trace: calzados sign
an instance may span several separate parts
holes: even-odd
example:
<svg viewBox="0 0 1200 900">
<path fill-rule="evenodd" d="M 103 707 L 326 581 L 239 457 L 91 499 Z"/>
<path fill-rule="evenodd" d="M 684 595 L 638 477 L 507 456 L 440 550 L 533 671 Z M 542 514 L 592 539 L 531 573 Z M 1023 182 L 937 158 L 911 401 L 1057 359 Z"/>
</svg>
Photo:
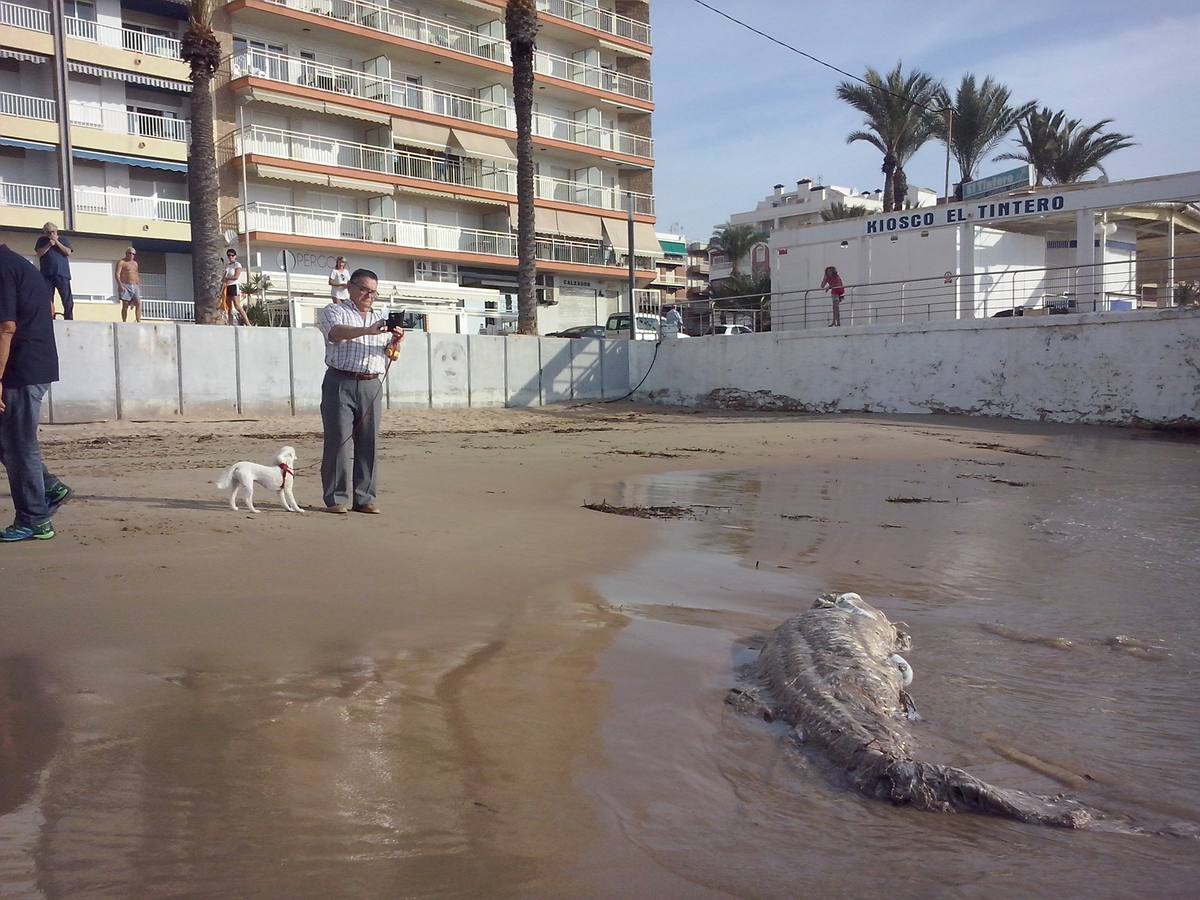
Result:
<svg viewBox="0 0 1200 900">
<path fill-rule="evenodd" d="M 1065 205 L 1065 196 L 1060 194 L 1047 197 L 1043 197 L 979 203 L 972 206 L 963 205 L 935 210 L 918 210 L 871 219 L 865 222 L 865 234 L 870 235 L 972 222 L 978 224 L 985 222 L 1047 213 L 1062 210 Z M 968 210 L 973 210 L 974 215 L 968 215 Z"/>
</svg>

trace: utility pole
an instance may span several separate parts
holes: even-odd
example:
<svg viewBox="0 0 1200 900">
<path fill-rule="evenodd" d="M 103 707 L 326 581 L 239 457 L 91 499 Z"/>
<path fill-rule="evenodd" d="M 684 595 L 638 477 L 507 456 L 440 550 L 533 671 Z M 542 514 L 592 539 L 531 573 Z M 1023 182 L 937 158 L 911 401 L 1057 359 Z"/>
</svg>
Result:
<svg viewBox="0 0 1200 900">
<path fill-rule="evenodd" d="M 70 123 L 65 32 L 65 16 L 63 0 L 50 0 L 50 15 L 54 49 L 53 76 L 59 134 L 58 163 L 64 221 L 62 226 L 65 231 L 73 231 L 75 227 L 72 149 L 70 134 Z"/>
<path fill-rule="evenodd" d="M 634 233 L 634 200 L 632 192 L 627 192 L 627 230 L 628 252 L 628 288 L 630 300 L 630 340 L 636 340 L 636 325 L 635 278 Z"/>
<path fill-rule="evenodd" d="M 950 105 L 944 109 L 946 121 L 946 135 L 945 182 L 944 193 L 945 201 L 948 205 L 951 201 L 949 189 L 950 181 L 950 172 L 951 146 L 953 138 L 953 109 Z"/>
</svg>

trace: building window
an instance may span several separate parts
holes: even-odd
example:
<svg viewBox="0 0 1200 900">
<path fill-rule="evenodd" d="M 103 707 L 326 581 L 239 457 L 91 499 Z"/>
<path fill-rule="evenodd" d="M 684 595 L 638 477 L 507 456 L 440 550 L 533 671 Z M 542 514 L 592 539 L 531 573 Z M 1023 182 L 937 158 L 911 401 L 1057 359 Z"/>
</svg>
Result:
<svg viewBox="0 0 1200 900">
<path fill-rule="evenodd" d="M 458 284 L 458 277 L 457 266 L 451 263 L 421 260 L 414 263 L 415 281 Z"/>
</svg>

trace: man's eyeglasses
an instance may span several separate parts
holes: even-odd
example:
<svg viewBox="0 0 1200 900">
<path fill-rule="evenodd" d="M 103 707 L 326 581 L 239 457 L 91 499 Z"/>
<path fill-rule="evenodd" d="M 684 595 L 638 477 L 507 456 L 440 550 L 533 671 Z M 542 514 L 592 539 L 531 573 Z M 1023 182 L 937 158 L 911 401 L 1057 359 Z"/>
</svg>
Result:
<svg viewBox="0 0 1200 900">
<path fill-rule="evenodd" d="M 377 297 L 380 292 L 376 289 L 368 289 L 355 282 L 350 282 L 350 286 L 354 288 L 361 293 L 371 297 Z"/>
</svg>

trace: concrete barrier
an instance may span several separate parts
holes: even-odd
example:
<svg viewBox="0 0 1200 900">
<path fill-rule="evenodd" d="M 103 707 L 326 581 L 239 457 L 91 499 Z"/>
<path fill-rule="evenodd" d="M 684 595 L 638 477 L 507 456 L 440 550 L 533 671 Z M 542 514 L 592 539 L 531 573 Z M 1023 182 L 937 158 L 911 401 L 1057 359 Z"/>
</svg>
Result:
<svg viewBox="0 0 1200 900">
<path fill-rule="evenodd" d="M 291 415 L 292 381 L 290 346 L 286 329 L 277 328 L 240 328 L 234 328 L 238 350 L 238 380 L 241 414 L 248 417 Z"/>
<path fill-rule="evenodd" d="M 60 380 L 51 386 L 48 404 L 44 404 L 43 411 L 50 421 L 58 424 L 113 420 L 118 418 L 117 385 L 115 362 L 115 337 L 112 325 L 70 321 L 56 321 L 55 336 L 59 358 Z"/>
<path fill-rule="evenodd" d="M 390 368 L 388 375 L 387 398 L 389 409 L 429 409 L 431 404 L 430 383 L 430 335 L 424 332 L 415 331 L 407 333 L 398 359 Z"/>
<path fill-rule="evenodd" d="M 319 411 L 321 395 L 321 385 L 326 371 L 324 338 L 317 328 L 288 328 L 292 371 L 292 391 L 295 414 L 314 413 Z"/>
<path fill-rule="evenodd" d="M 630 391 L 630 368 L 629 341 L 621 340 L 606 340 L 602 342 L 601 352 L 602 397 L 607 400 L 619 398 Z"/>
<path fill-rule="evenodd" d="M 431 334 L 430 339 L 430 383 L 431 403 L 434 408 L 460 408 L 469 406 L 470 373 L 467 336 L 458 334 Z"/>
<path fill-rule="evenodd" d="M 541 403 L 546 404 L 568 401 L 572 399 L 572 372 L 571 368 L 573 340 L 568 338 L 539 338 L 541 359 Z"/>
<path fill-rule="evenodd" d="M 573 339 L 572 372 L 572 395 L 575 400 L 585 400 L 600 399 L 603 394 L 602 359 L 602 340 L 595 338 Z"/>
<path fill-rule="evenodd" d="M 506 378 L 507 406 L 516 407 L 536 406 L 541 404 L 540 339 L 526 336 L 511 336 L 506 338 L 507 343 L 506 358 Z"/>
<path fill-rule="evenodd" d="M 506 338 L 498 336 L 480 335 L 473 335 L 468 338 L 469 360 L 469 403 L 471 407 L 503 406 L 506 400 L 505 359 Z"/>
<path fill-rule="evenodd" d="M 173 324 L 132 324 L 108 325 L 97 323 L 100 328 L 114 328 L 117 381 L 118 417 L 125 419 L 164 419 L 179 415 L 179 381 L 177 327 Z"/>
<path fill-rule="evenodd" d="M 209 417 L 216 418 L 239 415 L 238 398 L 237 353 L 234 328 L 220 328 L 188 324 L 177 325 L 179 372 L 180 413 L 186 416 Z"/>
</svg>

